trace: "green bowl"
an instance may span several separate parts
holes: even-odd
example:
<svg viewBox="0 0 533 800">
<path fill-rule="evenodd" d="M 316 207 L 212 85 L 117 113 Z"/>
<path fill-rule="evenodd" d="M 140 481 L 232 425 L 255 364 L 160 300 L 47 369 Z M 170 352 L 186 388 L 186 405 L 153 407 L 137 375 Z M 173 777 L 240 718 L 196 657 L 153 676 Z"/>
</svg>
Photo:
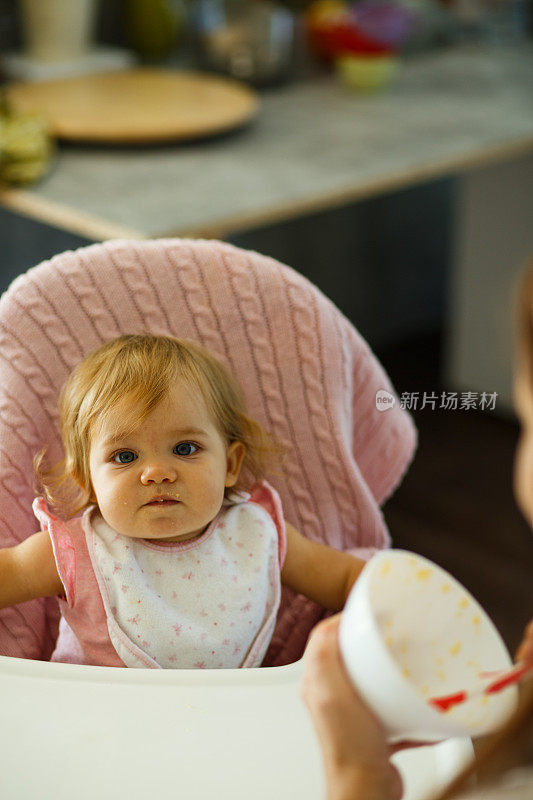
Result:
<svg viewBox="0 0 533 800">
<path fill-rule="evenodd" d="M 399 63 L 398 57 L 390 55 L 376 56 L 357 56 L 343 56 L 336 59 L 335 65 L 338 74 L 344 83 L 349 87 L 359 91 L 375 91 L 387 87 L 395 77 Z"/>
</svg>

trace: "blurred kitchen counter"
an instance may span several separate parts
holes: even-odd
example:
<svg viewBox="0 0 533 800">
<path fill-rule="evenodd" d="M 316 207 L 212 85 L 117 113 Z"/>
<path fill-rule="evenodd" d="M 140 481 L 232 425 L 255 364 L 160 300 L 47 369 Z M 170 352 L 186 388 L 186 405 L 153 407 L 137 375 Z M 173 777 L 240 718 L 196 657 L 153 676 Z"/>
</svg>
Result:
<svg viewBox="0 0 533 800">
<path fill-rule="evenodd" d="M 124 237 L 188 236 L 226 238 L 232 234 L 379 195 L 444 176 L 462 173 L 533 153 L 533 42 L 514 50 L 465 46 L 404 58 L 396 83 L 383 93 L 364 95 L 351 92 L 330 74 L 263 92 L 260 114 L 247 128 L 217 139 L 193 143 L 128 148 L 67 145 L 60 149 L 57 162 L 45 181 L 28 190 L 0 189 L 0 205 L 11 211 L 90 240 Z"/>
</svg>

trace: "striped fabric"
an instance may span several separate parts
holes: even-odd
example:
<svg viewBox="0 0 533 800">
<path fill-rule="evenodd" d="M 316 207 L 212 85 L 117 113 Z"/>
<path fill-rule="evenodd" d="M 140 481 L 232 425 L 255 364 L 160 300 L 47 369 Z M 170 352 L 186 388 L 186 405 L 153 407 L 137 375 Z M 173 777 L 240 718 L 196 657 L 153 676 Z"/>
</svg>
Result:
<svg viewBox="0 0 533 800">
<path fill-rule="evenodd" d="M 219 242 L 174 239 L 154 241 L 113 241 L 58 255 L 17 278 L 0 300 L 0 547 L 17 543 L 39 528 L 31 509 L 33 495 L 32 457 L 46 443 L 52 457 L 61 458 L 57 405 L 58 391 L 73 367 L 91 350 L 116 335 L 146 331 L 197 340 L 225 362 L 242 383 L 252 414 L 289 448 L 284 470 L 265 476 L 281 495 L 286 518 L 308 537 L 366 558 L 390 542 L 379 506 L 398 484 L 415 450 L 416 433 L 410 417 L 398 405 L 384 412 L 376 411 L 375 394 L 380 389 L 391 390 L 387 377 L 362 338 L 336 307 L 313 285 L 294 270 L 270 258 Z M 0 654 L 46 660 L 51 653 L 58 626 L 57 601 L 51 597 L 0 611 Z M 301 656 L 310 628 L 324 615 L 323 609 L 285 589 L 277 625 L 264 665 L 285 665 Z"/>
</svg>

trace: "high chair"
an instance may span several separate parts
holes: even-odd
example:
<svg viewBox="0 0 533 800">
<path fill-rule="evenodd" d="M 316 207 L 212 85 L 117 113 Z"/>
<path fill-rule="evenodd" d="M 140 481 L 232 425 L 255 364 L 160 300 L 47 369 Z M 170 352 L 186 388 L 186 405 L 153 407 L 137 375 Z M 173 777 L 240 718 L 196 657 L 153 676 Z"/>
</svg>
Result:
<svg viewBox="0 0 533 800">
<path fill-rule="evenodd" d="M 358 332 L 322 293 L 294 270 L 269 258 L 219 242 L 175 239 L 143 242 L 115 241 L 63 253 L 18 277 L 0 300 L 0 546 L 14 545 L 39 529 L 31 509 L 33 494 L 32 456 L 47 444 L 51 460 L 61 458 L 57 404 L 59 390 L 72 368 L 92 349 L 119 334 L 146 331 L 198 340 L 226 363 L 242 384 L 252 414 L 289 449 L 283 469 L 266 476 L 281 494 L 286 518 L 308 537 L 367 558 L 390 541 L 379 507 L 399 482 L 413 454 L 417 435 L 409 415 L 397 405 L 381 412 L 375 403 L 378 390 L 392 391 L 387 376 Z M 310 630 L 325 613 L 317 606 L 285 589 L 275 632 L 263 665 L 274 669 L 202 671 L 126 670 L 49 662 L 58 631 L 57 601 L 51 597 L 0 611 L 0 689 L 2 697 L 2 748 L 8 770 L 0 771 L 0 794 L 4 800 L 27 797 L 54 798 L 142 798 L 157 791 L 189 797 L 322 798 L 324 793 L 321 759 L 308 716 L 299 697 L 302 653 Z M 451 742 L 405 759 L 423 758 L 424 769 L 409 769 L 437 783 L 471 751 L 464 742 Z M 410 795 L 416 798 L 421 786 L 413 784 Z"/>
</svg>

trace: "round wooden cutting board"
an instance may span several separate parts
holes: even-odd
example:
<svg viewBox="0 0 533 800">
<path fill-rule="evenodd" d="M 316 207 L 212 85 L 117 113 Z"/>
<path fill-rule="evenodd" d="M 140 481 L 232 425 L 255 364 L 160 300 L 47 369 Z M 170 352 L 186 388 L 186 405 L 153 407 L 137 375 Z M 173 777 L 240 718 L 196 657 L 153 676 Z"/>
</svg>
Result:
<svg viewBox="0 0 533 800">
<path fill-rule="evenodd" d="M 8 97 L 15 111 L 40 111 L 49 119 L 52 133 L 61 139 L 113 143 L 146 143 L 204 137 L 227 131 L 242 125 L 254 116 L 259 106 L 258 97 L 252 90 L 234 80 L 197 72 L 140 68 L 121 72 L 110 72 L 36 83 L 13 83 L 8 88 Z"/>
</svg>

